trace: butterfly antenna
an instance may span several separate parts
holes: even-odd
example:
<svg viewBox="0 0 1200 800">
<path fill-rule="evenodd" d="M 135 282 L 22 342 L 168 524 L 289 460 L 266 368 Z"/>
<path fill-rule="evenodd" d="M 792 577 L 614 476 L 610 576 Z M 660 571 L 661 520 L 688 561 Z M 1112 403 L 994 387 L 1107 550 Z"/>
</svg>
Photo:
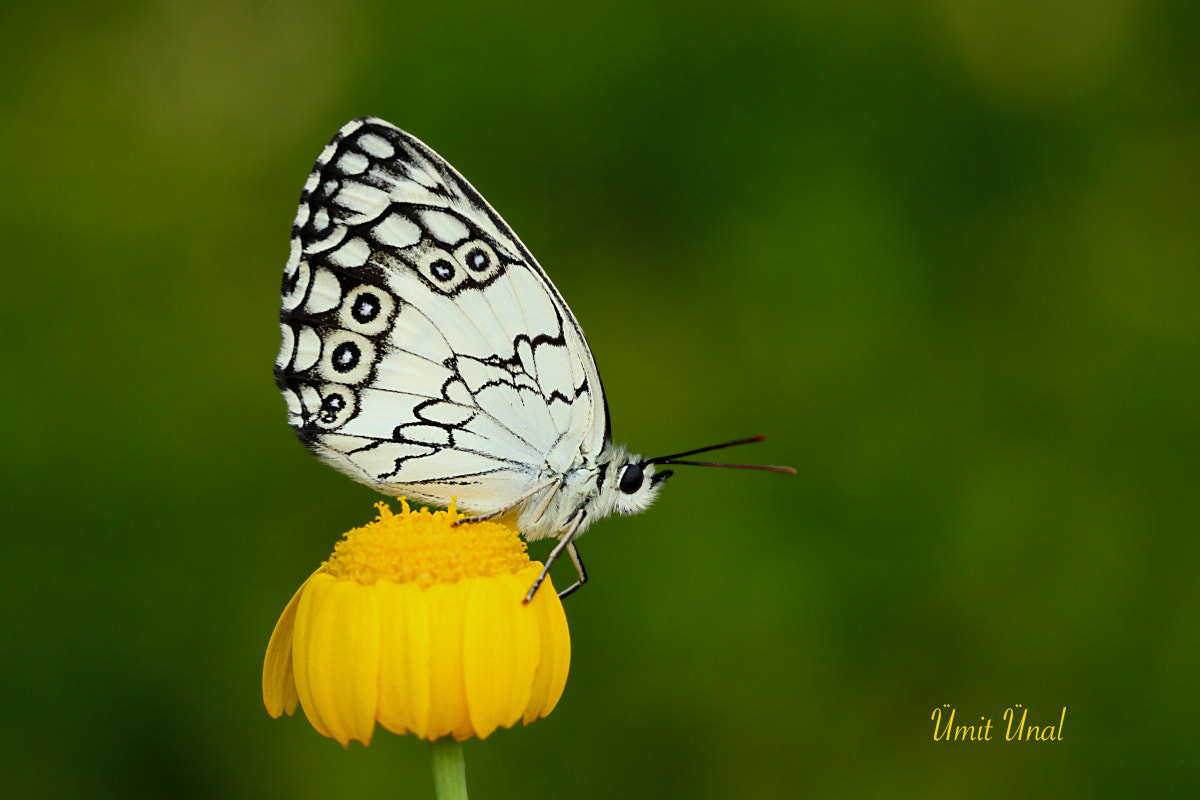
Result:
<svg viewBox="0 0 1200 800">
<path fill-rule="evenodd" d="M 745 469 L 768 471 L 782 473 L 795 474 L 796 470 L 790 467 L 767 465 L 737 464 L 683 460 L 678 459 L 697 454 L 735 446 L 763 441 L 766 436 L 761 435 L 700 448 L 671 455 L 647 459 L 641 463 L 642 467 L 648 464 L 685 465 Z"/>
</svg>

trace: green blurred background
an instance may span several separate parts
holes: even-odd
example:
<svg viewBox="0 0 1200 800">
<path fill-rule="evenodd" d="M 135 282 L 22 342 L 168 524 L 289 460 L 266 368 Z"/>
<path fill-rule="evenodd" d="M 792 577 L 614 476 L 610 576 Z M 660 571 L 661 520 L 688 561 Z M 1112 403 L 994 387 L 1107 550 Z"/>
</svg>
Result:
<svg viewBox="0 0 1200 800">
<path fill-rule="evenodd" d="M 300 189 L 319 150 L 348 118 L 377 114 L 418 135 L 457 166 L 506 217 L 550 273 L 585 327 L 603 372 L 617 438 L 651 455 L 764 432 L 768 441 L 729 457 L 795 465 L 799 476 L 682 469 L 649 513 L 595 525 L 581 543 L 594 582 L 568 602 L 575 653 L 566 695 L 550 718 L 467 745 L 469 781 L 475 798 L 1112 797 L 1195 794 L 1200 636 L 1200 505 L 1195 474 L 1200 423 L 1200 7 L 1190 0 L 651 3 L 176 2 L 8 4 L 0 21 L 0 222 L 3 246 L 4 523 L 7 558 L 0 672 L 0 782 L 7 797 L 433 797 L 426 744 L 379 730 L 371 747 L 343 750 L 299 719 L 269 720 L 259 698 L 261 658 L 279 611 L 343 530 L 370 518 L 376 495 L 319 463 L 295 441 L 273 383 L 279 281 Z M 933 742 L 931 712 L 948 703 L 959 723 L 993 718 L 998 742 Z M 1055 724 L 1067 706 L 1062 742 L 1004 742 L 1002 713 L 1019 702 L 1035 724 Z"/>
</svg>

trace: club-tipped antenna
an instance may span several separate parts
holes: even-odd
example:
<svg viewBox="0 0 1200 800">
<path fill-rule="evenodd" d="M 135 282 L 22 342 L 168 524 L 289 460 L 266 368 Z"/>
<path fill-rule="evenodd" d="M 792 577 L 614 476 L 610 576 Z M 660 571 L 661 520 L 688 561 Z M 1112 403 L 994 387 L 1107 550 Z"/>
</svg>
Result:
<svg viewBox="0 0 1200 800">
<path fill-rule="evenodd" d="M 652 458 L 644 460 L 641 464 L 685 465 L 757 470 L 791 474 L 795 474 L 796 470 L 790 467 L 767 465 L 737 464 L 683 460 L 679 459 L 689 456 L 744 444 L 759 442 L 765 439 L 764 435 L 752 437 L 700 448 L 671 455 Z"/>
</svg>

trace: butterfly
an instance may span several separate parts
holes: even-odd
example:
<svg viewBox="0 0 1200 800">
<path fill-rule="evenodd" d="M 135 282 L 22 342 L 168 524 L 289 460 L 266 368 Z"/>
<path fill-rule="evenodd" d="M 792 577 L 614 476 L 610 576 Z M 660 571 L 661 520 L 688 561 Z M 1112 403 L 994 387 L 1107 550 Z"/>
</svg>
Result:
<svg viewBox="0 0 1200 800">
<path fill-rule="evenodd" d="M 446 507 L 452 500 L 473 519 L 510 518 L 529 541 L 558 537 L 541 574 L 525 598 L 531 600 L 553 563 L 566 551 L 575 565 L 579 580 L 561 593 L 565 597 L 588 579 L 575 541 L 593 521 L 613 513 L 632 514 L 647 509 L 672 471 L 656 467 L 681 464 L 742 467 L 792 473 L 791 468 L 684 461 L 687 456 L 762 439 L 755 437 L 657 458 L 643 458 L 614 443 L 600 375 L 580 325 L 549 278 L 509 226 L 451 165 L 413 136 L 378 118 L 359 118 L 346 124 L 320 154 L 303 190 L 282 282 L 281 349 L 274 369 L 295 433 L 315 454 L 349 476 L 386 494 Z"/>
</svg>

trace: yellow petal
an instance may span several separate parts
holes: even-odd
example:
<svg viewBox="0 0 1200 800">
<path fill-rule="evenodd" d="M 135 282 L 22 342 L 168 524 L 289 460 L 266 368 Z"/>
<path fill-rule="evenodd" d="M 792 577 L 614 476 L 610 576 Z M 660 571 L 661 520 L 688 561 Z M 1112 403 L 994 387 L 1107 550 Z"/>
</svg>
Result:
<svg viewBox="0 0 1200 800">
<path fill-rule="evenodd" d="M 570 635 L 563 607 L 548 576 L 545 583 L 528 606 L 537 613 L 540 631 L 540 654 L 529 702 L 522 721 L 527 724 L 550 713 L 561 697 L 568 675 L 570 663 Z M 535 563 L 517 574 L 517 579 L 527 586 L 532 584 L 540 572 L 542 565 Z"/>
<path fill-rule="evenodd" d="M 293 631 L 297 608 L 301 595 L 307 585 L 307 580 L 297 591 L 284 609 L 271 635 L 264 661 L 262 685 L 264 703 L 269 714 L 276 718 L 286 712 L 289 716 L 294 712 L 298 699 L 293 672 Z"/>
<path fill-rule="evenodd" d="M 521 718 L 528 703 L 540 652 L 540 645 L 536 612 L 521 601 L 528 586 L 512 575 L 503 574 L 474 580 L 468 600 L 465 618 L 463 664 L 468 709 L 477 736 L 484 739 L 499 726 L 508 727 Z"/>
<path fill-rule="evenodd" d="M 430 622 L 430 709 L 428 722 L 424 737 L 430 741 L 449 735 L 461 740 L 471 737 L 474 733 L 468 715 L 463 680 L 463 616 L 470 587 L 476 579 L 466 579 L 453 583 L 432 585 L 425 593 Z"/>
<path fill-rule="evenodd" d="M 425 594 L 415 583 L 398 584 L 384 579 L 375 584 L 381 624 L 378 722 L 398 735 L 410 731 L 420 738 L 428 738 L 430 707 L 431 656 L 430 651 L 430 616 Z"/>
<path fill-rule="evenodd" d="M 352 738 L 368 744 L 373 732 L 378 699 L 379 651 L 379 622 L 373 587 L 318 574 L 312 577 L 297 610 L 293 659 L 298 695 L 308 717 L 317 730 L 347 746 Z"/>
</svg>

